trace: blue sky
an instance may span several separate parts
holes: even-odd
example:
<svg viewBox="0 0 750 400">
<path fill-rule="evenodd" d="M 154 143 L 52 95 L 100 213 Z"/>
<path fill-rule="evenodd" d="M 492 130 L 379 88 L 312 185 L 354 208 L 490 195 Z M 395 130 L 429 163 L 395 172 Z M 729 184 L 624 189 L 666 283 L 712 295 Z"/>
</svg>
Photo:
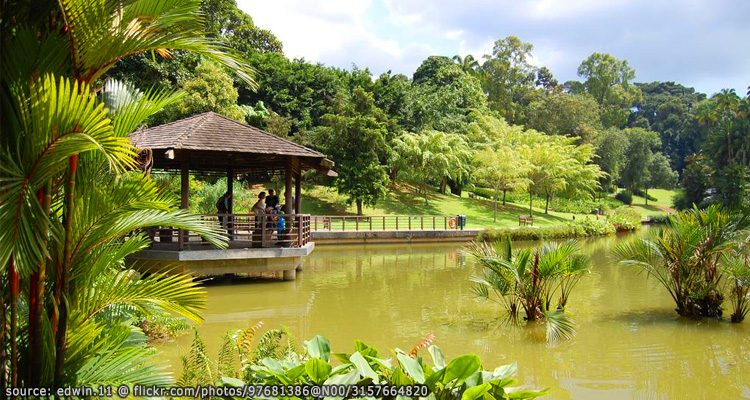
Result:
<svg viewBox="0 0 750 400">
<path fill-rule="evenodd" d="M 437 0 L 333 0 L 321 1 L 299 0 L 276 0 L 272 1 L 238 0 L 239 7 L 250 14 L 258 26 L 271 30 L 282 40 L 286 56 L 346 68 L 367 67 L 376 75 L 388 70 L 410 76 L 428 55 L 473 55 L 478 58 L 490 52 L 494 41 L 512 34 L 534 45 L 534 64 L 547 66 L 561 82 L 577 78 L 576 71 L 581 61 L 593 52 L 607 52 L 629 61 L 636 71 L 636 81 L 674 81 L 710 94 L 724 88 L 732 88 L 744 96 L 750 83 L 750 0 L 689 0 L 679 1 L 645 0 L 472 0 L 457 1 Z"/>
</svg>

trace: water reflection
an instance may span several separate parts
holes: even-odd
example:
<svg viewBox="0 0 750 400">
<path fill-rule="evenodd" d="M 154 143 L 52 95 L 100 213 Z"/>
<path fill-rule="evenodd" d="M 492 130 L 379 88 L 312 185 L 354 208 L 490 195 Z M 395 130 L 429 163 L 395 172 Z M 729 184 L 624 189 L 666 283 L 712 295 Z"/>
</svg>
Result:
<svg viewBox="0 0 750 400">
<path fill-rule="evenodd" d="M 320 247 L 305 262 L 304 271 L 295 282 L 255 282 L 251 284 L 209 285 L 209 306 L 205 322 L 199 329 L 207 343 L 209 351 L 215 351 L 224 332 L 263 320 L 266 327 L 286 326 L 301 340 L 319 333 L 331 338 L 335 350 L 348 351 L 355 339 L 361 339 L 381 349 L 397 347 L 409 348 L 431 332 L 437 336 L 437 343 L 449 356 L 470 352 L 478 353 L 488 367 L 518 360 L 522 382 L 551 389 L 551 399 L 679 399 L 750 398 L 750 328 L 747 323 L 738 325 L 713 321 L 695 321 L 678 318 L 670 298 L 655 282 L 636 270 L 616 265 L 609 255 L 617 237 L 586 241 L 583 246 L 592 259 L 592 272 L 582 280 L 573 293 L 568 307 L 578 326 L 578 335 L 572 340 L 551 345 L 543 342 L 544 330 L 513 327 L 507 324 L 498 304 L 476 300 L 468 278 L 477 271 L 473 260 L 463 254 L 459 244 Z M 190 337 L 185 337 L 163 347 L 165 352 L 172 360 L 189 346 Z"/>
</svg>

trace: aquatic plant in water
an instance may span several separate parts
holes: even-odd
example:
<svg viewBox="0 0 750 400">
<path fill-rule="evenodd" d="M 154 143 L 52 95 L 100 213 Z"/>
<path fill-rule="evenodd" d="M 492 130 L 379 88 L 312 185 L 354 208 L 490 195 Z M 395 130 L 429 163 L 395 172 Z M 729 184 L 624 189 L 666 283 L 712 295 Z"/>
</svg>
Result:
<svg viewBox="0 0 750 400">
<path fill-rule="evenodd" d="M 474 242 L 468 247 L 468 252 L 476 258 L 482 268 L 482 275 L 472 277 L 474 293 L 482 298 L 498 302 L 504 306 L 511 321 L 520 322 L 522 312 L 526 322 L 543 321 L 547 324 L 547 339 L 551 341 L 561 338 L 570 338 L 574 333 L 574 325 L 568 316 L 564 313 L 570 294 L 583 275 L 589 271 L 589 260 L 580 253 L 580 249 L 575 241 L 560 243 L 546 243 L 537 248 L 529 248 L 513 252 L 511 240 L 492 243 Z"/>
<path fill-rule="evenodd" d="M 670 218 L 668 228 L 656 230 L 644 236 L 618 245 L 613 251 L 623 264 L 638 266 L 655 278 L 666 288 L 676 305 L 675 311 L 681 316 L 722 318 L 722 304 L 725 297 L 723 279 L 725 273 L 729 276 L 733 286 L 730 292 L 735 308 L 731 318 L 732 322 L 740 322 L 748 310 L 747 286 L 750 281 L 746 257 L 738 254 L 747 241 L 746 230 L 749 226 L 747 217 L 726 210 L 713 204 L 705 210 L 695 209 L 678 213 Z"/>
</svg>

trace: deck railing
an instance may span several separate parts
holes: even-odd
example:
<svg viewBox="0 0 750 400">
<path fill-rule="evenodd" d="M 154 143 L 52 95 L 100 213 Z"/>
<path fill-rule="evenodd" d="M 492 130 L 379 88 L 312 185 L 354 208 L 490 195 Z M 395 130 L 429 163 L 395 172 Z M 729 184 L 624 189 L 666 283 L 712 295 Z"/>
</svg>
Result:
<svg viewBox="0 0 750 400">
<path fill-rule="evenodd" d="M 218 223 L 226 230 L 230 247 L 245 247 L 260 248 L 283 247 L 303 247 L 311 241 L 310 225 L 311 217 L 307 214 L 282 214 L 276 215 L 266 214 L 262 215 L 250 214 L 207 214 L 202 216 L 203 220 Z M 205 241 L 196 233 L 171 227 L 150 228 L 148 232 L 152 240 L 152 248 L 167 249 L 197 249 L 210 247 L 209 243 Z"/>
<path fill-rule="evenodd" d="M 409 231 L 432 230 L 463 230 L 463 225 L 459 216 L 439 215 L 382 215 L 378 216 L 311 216 L 311 231 Z"/>
</svg>

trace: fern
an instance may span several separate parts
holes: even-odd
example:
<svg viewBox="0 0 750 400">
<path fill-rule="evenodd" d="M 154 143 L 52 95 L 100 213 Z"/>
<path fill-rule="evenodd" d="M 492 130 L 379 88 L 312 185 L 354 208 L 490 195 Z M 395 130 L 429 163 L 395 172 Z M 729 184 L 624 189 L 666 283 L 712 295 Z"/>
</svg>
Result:
<svg viewBox="0 0 750 400">
<path fill-rule="evenodd" d="M 416 357 L 419 350 L 423 349 L 428 347 L 435 341 L 436 337 L 434 334 L 429 334 L 412 348 L 409 354 L 412 357 Z"/>
<path fill-rule="evenodd" d="M 206 353 L 205 346 L 196 329 L 194 332 L 194 339 L 191 345 L 190 353 L 182 358 L 183 368 L 183 372 L 181 377 L 178 382 L 179 386 L 197 386 L 199 385 L 206 386 L 214 384 L 214 373 L 211 362 Z"/>
<path fill-rule="evenodd" d="M 224 336 L 221 348 L 220 349 L 217 366 L 217 371 L 219 376 L 228 377 L 238 377 L 237 366 L 239 356 L 239 352 L 234 340 L 233 340 L 231 335 L 227 332 Z"/>
<path fill-rule="evenodd" d="M 257 332 L 261 329 L 263 325 L 263 321 L 260 321 L 255 324 L 243 330 L 239 330 L 237 333 L 236 344 L 239 351 L 242 356 L 252 353 L 252 342 Z"/>
</svg>

